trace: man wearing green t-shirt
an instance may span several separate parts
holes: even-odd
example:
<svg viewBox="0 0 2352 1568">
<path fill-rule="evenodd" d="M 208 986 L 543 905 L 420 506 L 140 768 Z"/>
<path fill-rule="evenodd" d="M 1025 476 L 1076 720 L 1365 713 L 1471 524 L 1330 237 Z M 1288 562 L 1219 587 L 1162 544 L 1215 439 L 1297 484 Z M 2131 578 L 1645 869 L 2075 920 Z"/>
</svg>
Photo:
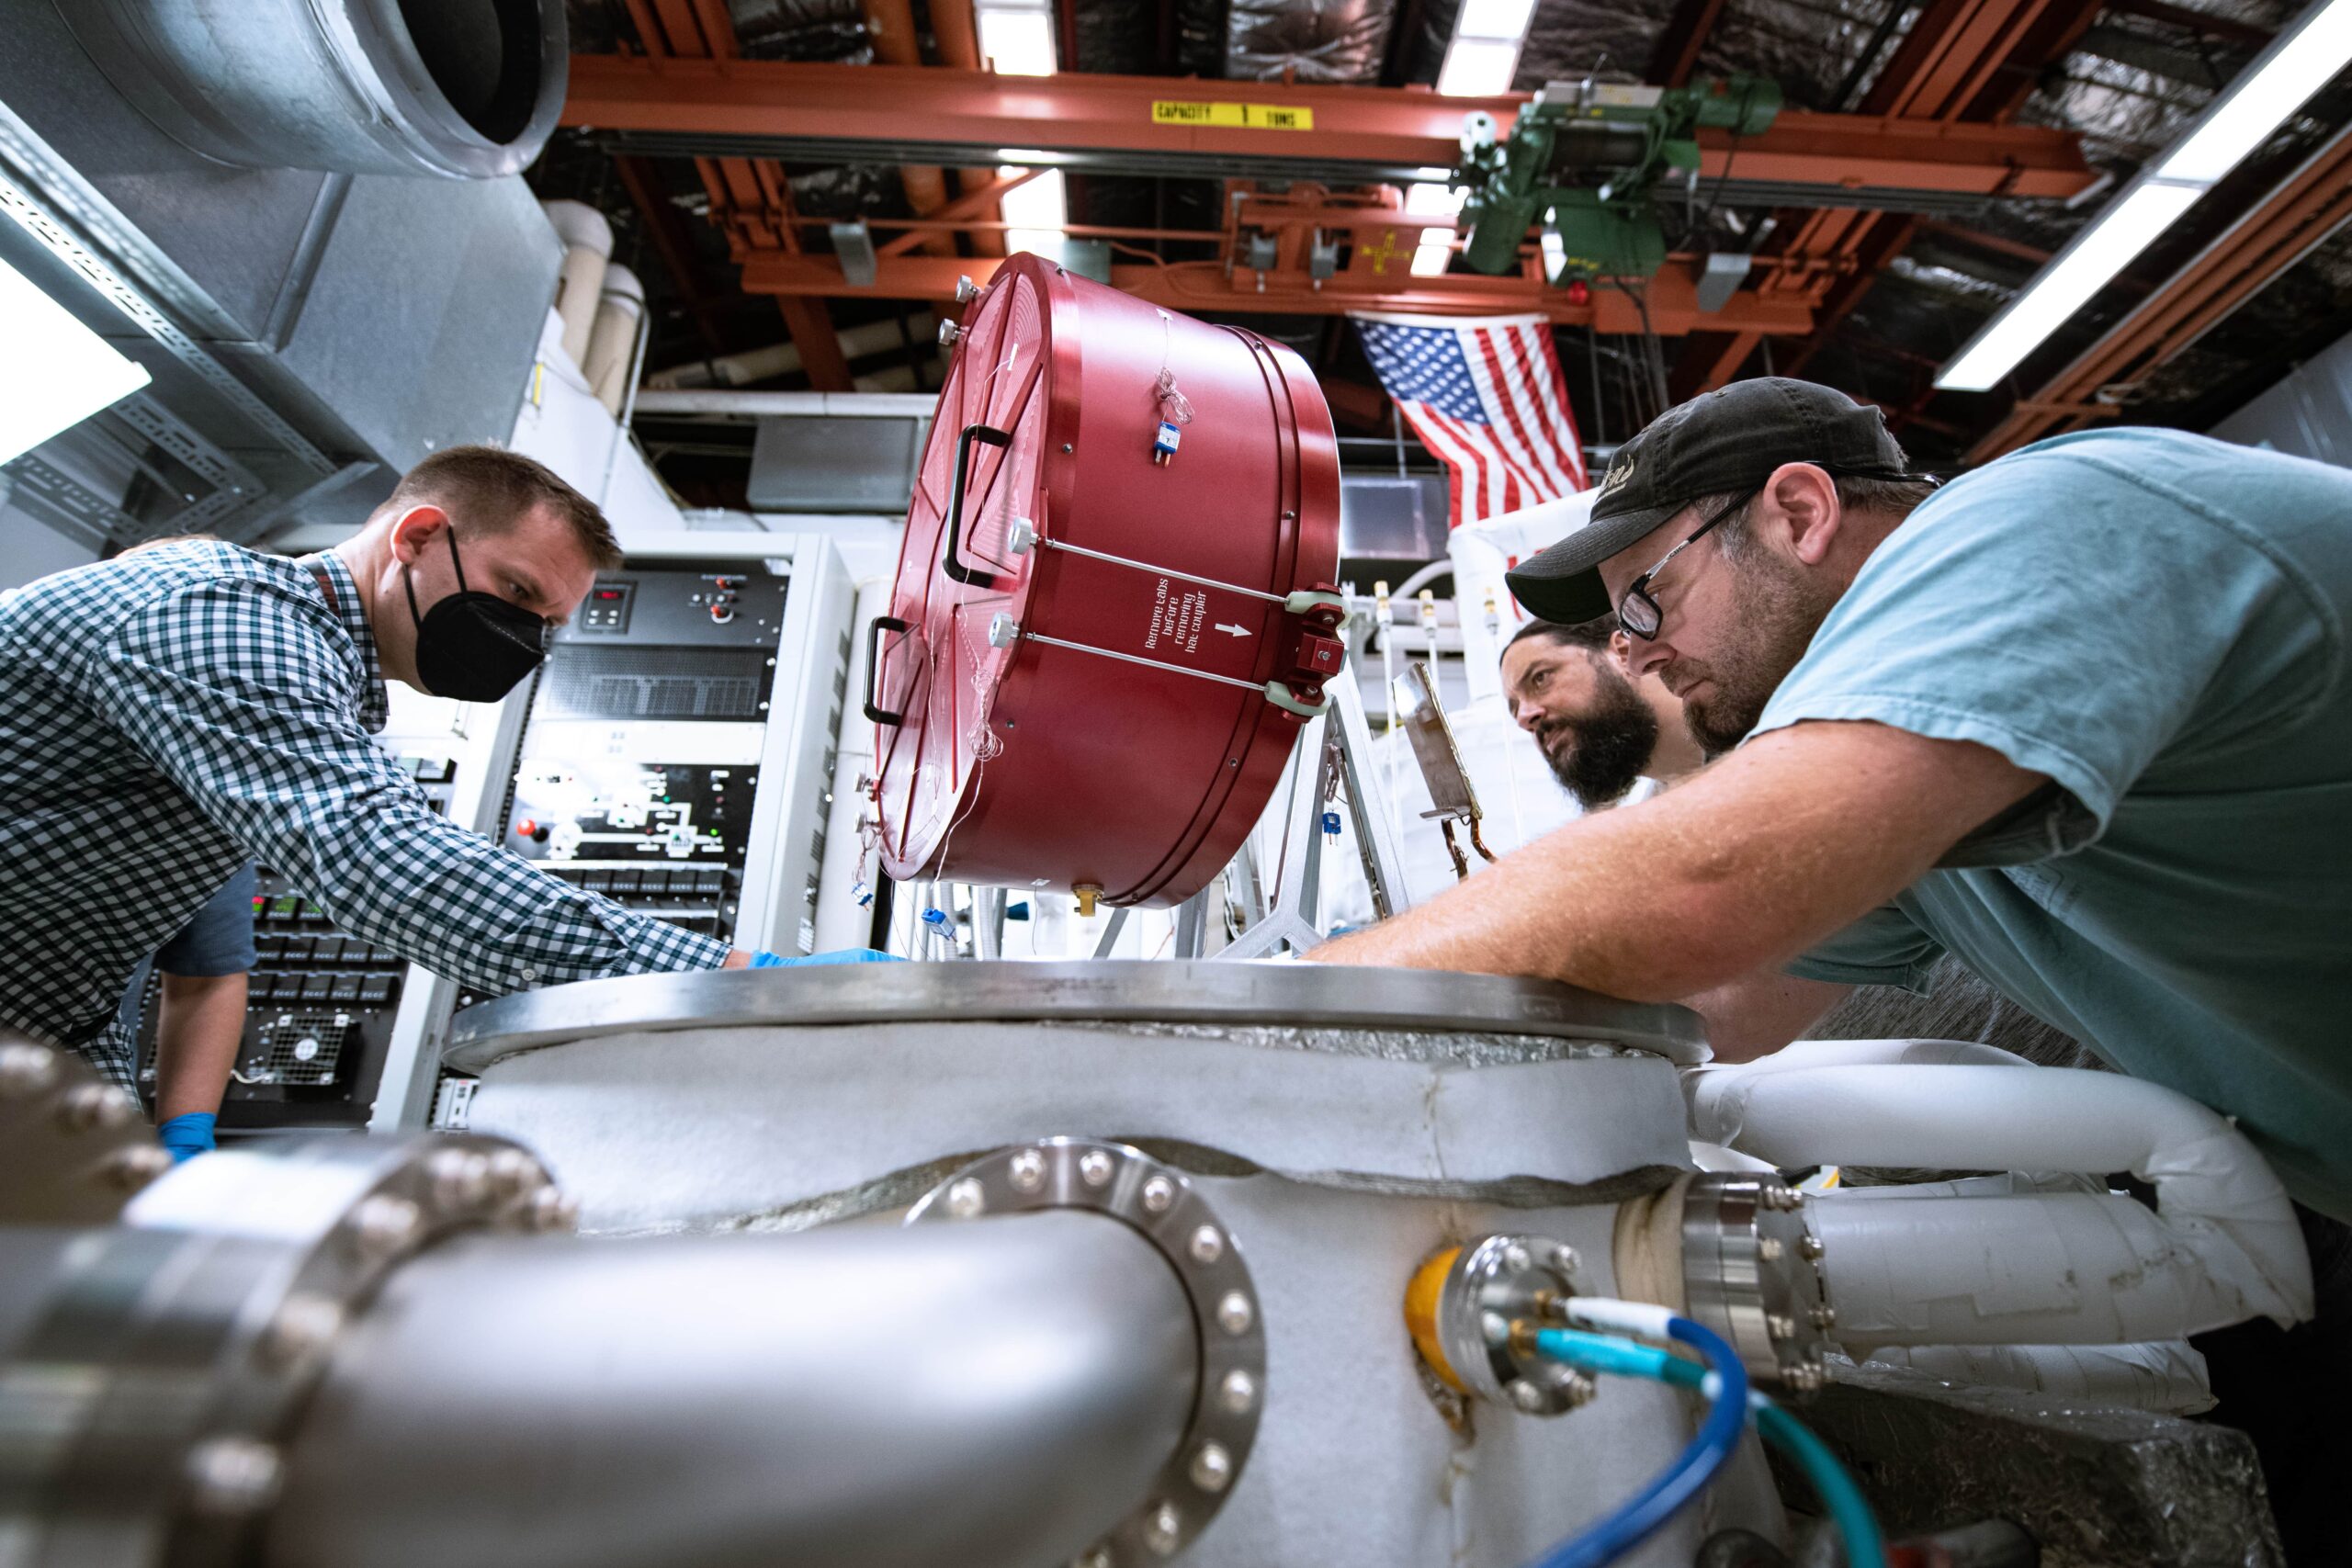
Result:
<svg viewBox="0 0 2352 1568">
<path fill-rule="evenodd" d="M 1655 800 L 1574 822 L 1444 897 L 1315 952 L 1315 959 L 1540 976 L 1638 1000 L 1689 999 L 1709 1017 L 1719 1054 L 1747 1055 L 1791 1039 L 1854 983 L 1918 985 L 1945 952 L 2124 1072 L 2165 1084 L 2235 1118 L 2308 1211 L 2352 1219 L 2352 471 L 2174 432 L 2125 428 L 2043 441 L 1939 488 L 1913 473 L 1875 412 L 1825 387 L 1768 378 L 1737 383 L 1668 412 L 1616 453 L 1588 525 L 1510 574 L 1513 593 L 1542 617 L 1571 623 L 1615 610 L 1633 642 L 1633 670 L 1660 674 L 1715 762 Z M 2310 1387 L 2352 1388 L 2352 1262 L 2342 1225 L 2308 1224 L 2322 1312 L 2303 1365 Z M 2263 1449 L 2288 1534 L 2297 1529 L 2278 1444 Z"/>
</svg>

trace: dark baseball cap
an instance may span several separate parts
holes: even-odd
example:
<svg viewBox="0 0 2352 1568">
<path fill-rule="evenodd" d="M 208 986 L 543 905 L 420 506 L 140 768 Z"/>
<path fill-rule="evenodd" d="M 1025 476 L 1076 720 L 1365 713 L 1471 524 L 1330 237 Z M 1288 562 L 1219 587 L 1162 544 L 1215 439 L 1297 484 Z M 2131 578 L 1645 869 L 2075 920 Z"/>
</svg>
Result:
<svg viewBox="0 0 2352 1568">
<path fill-rule="evenodd" d="M 1766 378 L 1732 383 L 1668 410 L 1618 448 L 1600 483 L 1589 523 L 1506 574 L 1510 592 L 1532 612 L 1546 621 L 1577 625 L 1614 610 L 1597 565 L 1635 544 L 1698 499 L 1758 490 L 1783 463 L 1810 462 L 1838 476 L 1890 479 L 1917 479 L 1876 410 L 1830 388 L 1795 379 Z"/>
</svg>

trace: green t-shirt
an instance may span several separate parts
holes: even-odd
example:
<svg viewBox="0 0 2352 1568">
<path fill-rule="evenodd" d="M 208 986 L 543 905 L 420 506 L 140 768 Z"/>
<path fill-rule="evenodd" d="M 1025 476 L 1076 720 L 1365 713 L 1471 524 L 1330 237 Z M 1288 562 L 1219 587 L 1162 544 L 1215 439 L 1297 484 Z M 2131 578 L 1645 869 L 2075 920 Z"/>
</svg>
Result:
<svg viewBox="0 0 2352 1568">
<path fill-rule="evenodd" d="M 1806 978 L 1917 987 L 1944 950 L 2123 1071 L 2166 1085 L 2240 1121 L 2301 1201 L 2352 1220 L 2352 673 L 2346 669 L 2352 609 L 2352 471 L 2178 433 L 2127 428 L 2041 442 L 1954 481 L 1916 511 L 1871 557 L 1766 708 L 1758 733 L 1809 719 L 1874 720 L 1926 737 L 1983 743 L 2055 785 L 1973 836 L 1895 900 L 1790 965 Z"/>
</svg>

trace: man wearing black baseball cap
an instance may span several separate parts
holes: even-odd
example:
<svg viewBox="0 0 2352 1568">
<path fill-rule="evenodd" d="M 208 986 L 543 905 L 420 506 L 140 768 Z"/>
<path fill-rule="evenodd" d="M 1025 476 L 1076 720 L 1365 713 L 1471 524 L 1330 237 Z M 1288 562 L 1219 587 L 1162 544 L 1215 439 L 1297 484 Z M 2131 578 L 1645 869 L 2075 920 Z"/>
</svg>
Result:
<svg viewBox="0 0 2352 1568">
<path fill-rule="evenodd" d="M 1720 1054 L 1752 1054 L 1792 1036 L 1854 983 L 1914 985 L 1945 950 L 2123 1070 L 2169 1085 L 2237 1118 L 2304 1203 L 2352 1217 L 2352 1043 L 2342 1020 L 2352 983 L 2352 471 L 2176 432 L 2121 428 L 2044 441 L 1940 487 L 1913 470 L 1874 409 L 1805 381 L 1766 378 L 1735 383 L 1667 412 L 1614 454 L 1586 525 L 1509 574 L 1512 593 L 1542 618 L 1574 623 L 1614 611 L 1631 643 L 1631 671 L 1661 676 L 1713 763 L 1651 801 L 1567 825 L 1464 888 L 1316 952 L 1317 959 L 1544 976 L 1634 999 L 1690 999 L 1714 1021 Z M 1770 970 L 1775 1018 L 1759 1027 L 1758 969 Z"/>
<path fill-rule="evenodd" d="M 1638 1000 L 1690 999 L 1744 1055 L 1785 1042 L 1853 983 L 1923 986 L 1928 967 L 1949 951 L 2034 1016 L 2073 1033 L 2116 1068 L 2165 1084 L 2237 1119 L 2301 1204 L 2346 1219 L 2352 1213 L 2352 471 L 2176 432 L 2129 428 L 2075 433 L 2009 455 L 1938 489 L 1913 472 L 1874 411 L 1818 385 L 1769 378 L 1737 383 L 1668 412 L 1614 454 L 1588 525 L 1510 574 L 1511 591 L 1539 616 L 1573 623 L 1613 609 L 1631 639 L 1633 671 L 1659 672 L 1715 761 L 1649 801 L 1572 822 L 1436 900 L 1315 951 L 1317 960 L 1540 976 Z M 2330 1382 L 2352 1380 L 2352 1264 L 2343 1225 L 2310 1223 Z"/>
</svg>

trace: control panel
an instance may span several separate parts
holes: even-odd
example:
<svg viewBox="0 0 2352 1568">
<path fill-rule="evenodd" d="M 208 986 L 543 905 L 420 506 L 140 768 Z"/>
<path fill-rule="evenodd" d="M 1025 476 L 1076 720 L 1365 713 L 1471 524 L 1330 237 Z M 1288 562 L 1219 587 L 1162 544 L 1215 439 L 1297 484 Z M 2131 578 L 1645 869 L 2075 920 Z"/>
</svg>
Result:
<svg viewBox="0 0 2352 1568">
<path fill-rule="evenodd" d="M 516 772 L 509 846 L 556 875 L 644 912 L 726 941 L 733 937 L 758 777 L 757 768 L 586 761 L 571 763 L 540 759 L 527 760 Z"/>
<path fill-rule="evenodd" d="M 625 568 L 598 579 L 570 626 L 560 631 L 531 705 L 506 816 L 504 845 L 569 881 L 718 940 L 734 941 L 778 664 L 777 649 L 790 593 L 789 580 L 763 562 L 683 561 Z"/>
<path fill-rule="evenodd" d="M 847 690 L 853 590 L 835 547 L 821 535 L 779 536 L 748 532 L 639 536 L 622 568 L 599 575 L 534 681 L 492 837 L 544 871 L 642 913 L 746 949 L 811 952 L 837 743 Z M 459 1123 L 469 1094 L 462 1083 L 446 1080 L 432 1096 L 435 1126 Z M 457 1007 L 482 999 L 460 988 Z"/>
<path fill-rule="evenodd" d="M 219 1122 L 223 1129 L 355 1125 L 366 1122 L 404 998 L 412 990 L 409 964 L 338 928 L 279 874 L 263 866 L 254 904 L 255 964 L 248 976 L 246 1021 Z M 454 755 L 438 752 L 398 756 L 436 812 L 449 814 L 460 766 Z M 141 1088 L 153 1096 L 160 979 L 151 975 L 143 994 L 139 1041 Z"/>
</svg>

